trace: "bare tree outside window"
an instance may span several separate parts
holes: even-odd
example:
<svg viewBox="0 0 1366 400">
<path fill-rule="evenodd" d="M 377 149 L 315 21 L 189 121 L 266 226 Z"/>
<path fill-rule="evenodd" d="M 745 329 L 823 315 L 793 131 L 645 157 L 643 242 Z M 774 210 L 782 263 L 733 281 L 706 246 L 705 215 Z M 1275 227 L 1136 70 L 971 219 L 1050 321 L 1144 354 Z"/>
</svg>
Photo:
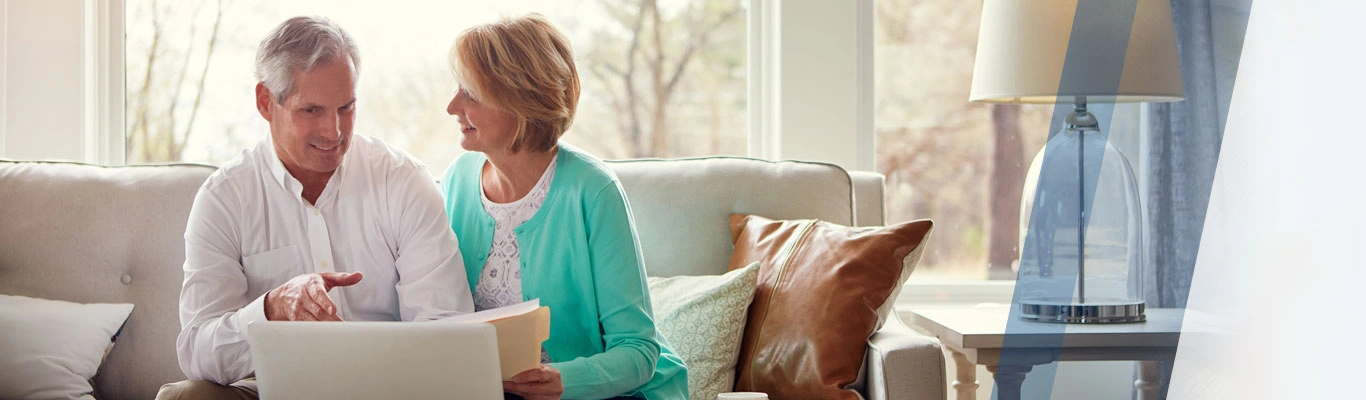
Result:
<svg viewBox="0 0 1366 400">
<path fill-rule="evenodd" d="M 152 0 L 143 7 L 136 7 L 132 12 L 136 18 L 148 20 L 150 35 L 147 41 L 131 43 L 140 51 L 128 60 L 129 84 L 126 151 L 131 162 L 156 162 L 179 161 L 190 138 L 196 131 L 196 120 L 203 105 L 204 88 L 220 38 L 222 16 L 231 1 L 219 0 L 181 1 Z"/>
<path fill-rule="evenodd" d="M 936 220 L 935 244 L 927 250 L 916 275 L 936 279 L 1013 279 L 1012 265 L 1018 258 L 1018 230 L 1020 195 L 1029 160 L 1042 146 L 1048 134 L 1052 106 L 988 105 L 968 102 L 981 10 L 981 2 L 954 0 L 877 0 L 875 4 L 875 116 L 877 169 L 887 176 L 887 210 L 889 223 L 927 217 Z"/>
<path fill-rule="evenodd" d="M 362 62 L 355 133 L 380 138 L 417 156 L 436 174 L 460 154 L 458 124 L 443 110 L 456 89 L 446 56 L 457 34 L 471 25 L 539 11 L 566 32 L 575 47 L 583 88 L 578 116 L 564 140 L 605 158 L 668 157 L 746 153 L 745 4 L 744 0 L 510 0 L 494 3 L 470 1 L 416 0 L 381 2 L 366 0 L 130 0 L 126 2 L 127 155 L 130 163 L 189 162 L 221 164 L 268 135 L 268 128 L 253 106 L 254 78 L 252 74 L 256 46 L 271 28 L 293 15 L 325 15 L 348 30 L 360 46 Z"/>
<path fill-rule="evenodd" d="M 732 142 L 744 142 L 744 70 L 745 51 L 744 9 L 738 0 L 704 0 L 670 4 L 652 0 L 601 0 L 614 25 L 595 30 L 583 70 L 592 76 L 607 100 L 610 112 L 616 116 L 612 130 L 618 133 L 618 142 L 629 145 L 615 151 L 611 156 L 621 158 L 701 154 L 744 153 L 744 146 Z"/>
</svg>

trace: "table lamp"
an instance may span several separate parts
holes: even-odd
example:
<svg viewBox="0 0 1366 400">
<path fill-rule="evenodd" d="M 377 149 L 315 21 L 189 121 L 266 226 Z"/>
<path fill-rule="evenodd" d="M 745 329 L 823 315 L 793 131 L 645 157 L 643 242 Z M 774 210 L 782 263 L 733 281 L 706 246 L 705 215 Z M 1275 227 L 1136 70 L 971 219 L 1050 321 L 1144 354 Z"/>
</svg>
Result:
<svg viewBox="0 0 1366 400">
<path fill-rule="evenodd" d="M 1142 281 L 1144 251 L 1142 206 L 1133 169 L 1120 150 L 1109 142 L 1095 114 L 1087 111 L 1087 103 L 1180 101 L 1184 93 L 1169 0 L 1083 0 L 984 0 L 970 101 L 994 103 L 1066 103 L 1074 106 L 1062 129 L 1054 133 L 1031 163 L 1022 200 L 1020 263 L 1016 286 L 1021 319 L 1065 323 L 1117 323 L 1145 321 Z"/>
</svg>

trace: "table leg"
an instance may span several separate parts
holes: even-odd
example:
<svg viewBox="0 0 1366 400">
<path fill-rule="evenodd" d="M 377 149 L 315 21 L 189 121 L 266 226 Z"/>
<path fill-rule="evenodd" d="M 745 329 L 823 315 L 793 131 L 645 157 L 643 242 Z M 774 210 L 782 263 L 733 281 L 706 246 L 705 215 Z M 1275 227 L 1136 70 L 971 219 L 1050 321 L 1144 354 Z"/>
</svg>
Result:
<svg viewBox="0 0 1366 400">
<path fill-rule="evenodd" d="M 1138 392 L 1138 400 L 1154 400 L 1158 399 L 1161 384 L 1159 374 L 1160 365 L 1158 361 L 1138 361 L 1139 367 L 1139 379 L 1135 380 L 1134 385 Z"/>
<path fill-rule="evenodd" d="M 976 365 L 969 361 L 965 355 L 955 350 L 950 349 L 956 372 L 956 378 L 952 385 L 956 392 L 956 400 L 976 400 L 976 392 L 979 386 L 976 377 Z"/>
<path fill-rule="evenodd" d="M 1032 366 L 1024 365 L 1000 365 L 998 366 L 987 366 L 987 368 L 993 375 L 995 383 L 995 389 L 998 395 L 998 400 L 1019 400 L 1021 397 L 1021 387 L 1027 373 L 1032 370 Z"/>
</svg>

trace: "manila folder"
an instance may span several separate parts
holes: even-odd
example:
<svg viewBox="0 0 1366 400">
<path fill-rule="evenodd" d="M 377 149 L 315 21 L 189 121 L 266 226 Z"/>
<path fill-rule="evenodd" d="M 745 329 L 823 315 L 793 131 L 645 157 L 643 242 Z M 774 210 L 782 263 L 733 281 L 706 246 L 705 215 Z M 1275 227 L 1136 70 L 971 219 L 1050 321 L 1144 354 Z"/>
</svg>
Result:
<svg viewBox="0 0 1366 400">
<path fill-rule="evenodd" d="M 489 321 L 496 328 L 498 342 L 502 379 L 509 380 L 518 373 L 540 366 L 542 343 L 549 338 L 550 310 L 545 306 L 541 306 L 527 313 Z"/>
<path fill-rule="evenodd" d="M 542 342 L 549 338 L 550 312 L 548 307 L 539 305 L 539 299 L 534 299 L 523 303 L 467 314 L 438 319 L 444 323 L 488 323 L 494 326 L 496 330 L 502 379 L 506 381 L 516 374 L 540 366 Z"/>
</svg>

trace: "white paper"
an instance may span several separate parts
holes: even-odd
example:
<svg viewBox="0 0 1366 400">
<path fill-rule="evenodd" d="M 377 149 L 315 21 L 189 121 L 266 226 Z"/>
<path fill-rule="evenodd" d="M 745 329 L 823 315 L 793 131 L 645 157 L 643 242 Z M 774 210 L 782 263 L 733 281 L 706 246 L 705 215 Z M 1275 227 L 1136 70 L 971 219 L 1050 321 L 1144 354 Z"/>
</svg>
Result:
<svg viewBox="0 0 1366 400">
<path fill-rule="evenodd" d="M 479 323 L 492 321 L 528 313 L 540 308 L 539 299 L 534 299 L 521 303 L 472 313 L 445 317 L 431 322 L 450 323 Z"/>
</svg>

